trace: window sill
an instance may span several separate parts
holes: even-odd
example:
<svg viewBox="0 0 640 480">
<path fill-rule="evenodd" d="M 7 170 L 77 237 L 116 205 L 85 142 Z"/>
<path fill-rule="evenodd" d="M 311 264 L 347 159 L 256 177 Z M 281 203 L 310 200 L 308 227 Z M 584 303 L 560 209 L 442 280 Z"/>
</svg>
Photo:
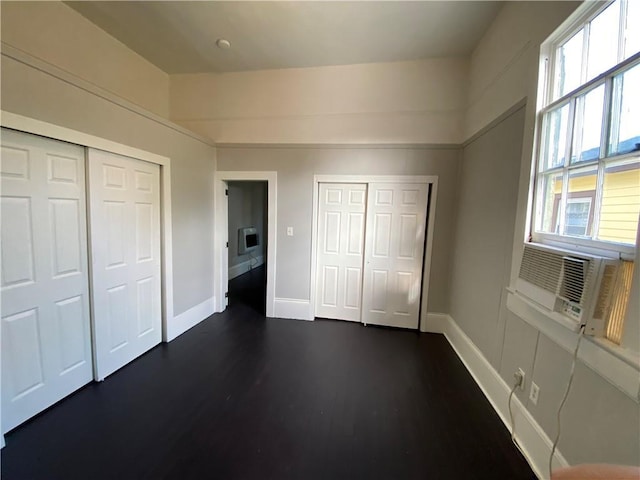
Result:
<svg viewBox="0 0 640 480">
<path fill-rule="evenodd" d="M 613 385 L 635 401 L 640 403 L 640 354 L 630 351 L 601 338 L 585 336 L 581 344 L 578 354 L 578 358 Z M 510 311 L 535 328 L 568 352 L 573 353 L 578 338 L 578 334 L 575 328 L 558 322 L 553 313 L 523 297 L 512 289 L 508 289 L 507 307 Z"/>
<path fill-rule="evenodd" d="M 610 258 L 619 258 L 624 260 L 633 261 L 635 260 L 636 247 L 632 245 L 623 244 L 571 237 L 539 232 L 532 233 L 533 242 L 571 251 Z"/>
</svg>

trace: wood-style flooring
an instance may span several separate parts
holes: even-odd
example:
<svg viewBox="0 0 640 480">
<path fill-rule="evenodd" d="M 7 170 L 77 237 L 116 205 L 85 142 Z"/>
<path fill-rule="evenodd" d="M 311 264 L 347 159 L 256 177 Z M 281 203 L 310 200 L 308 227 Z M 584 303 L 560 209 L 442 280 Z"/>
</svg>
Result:
<svg viewBox="0 0 640 480">
<path fill-rule="evenodd" d="M 313 322 L 264 318 L 252 305 L 233 300 L 226 312 L 212 316 L 169 344 L 160 345 L 100 383 L 92 383 L 8 434 L 1 454 L 3 479 L 138 479 L 531 479 L 536 477 L 510 439 L 509 433 L 443 336 L 373 327 L 347 322 L 321 320 Z M 237 281 L 249 283 L 260 276 L 255 270 L 250 276 Z"/>
</svg>

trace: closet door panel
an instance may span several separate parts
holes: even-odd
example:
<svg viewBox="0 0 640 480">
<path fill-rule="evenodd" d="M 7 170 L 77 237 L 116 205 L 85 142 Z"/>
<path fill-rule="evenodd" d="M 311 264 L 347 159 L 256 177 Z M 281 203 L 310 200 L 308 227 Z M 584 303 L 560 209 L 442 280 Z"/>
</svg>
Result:
<svg viewBox="0 0 640 480">
<path fill-rule="evenodd" d="M 365 228 L 366 193 L 367 188 L 365 184 L 337 184 L 321 183 L 319 189 L 318 236 L 317 275 L 316 316 L 320 317 L 353 321 L 360 321 L 362 280 L 363 251 Z"/>
<path fill-rule="evenodd" d="M 362 321 L 366 323 L 406 328 L 418 328 L 422 275 L 428 194 L 428 184 L 407 184 L 373 183 L 369 185 L 367 211 L 367 231 L 365 250 Z"/>
<path fill-rule="evenodd" d="M 161 342 L 161 273 L 160 248 L 160 170 L 158 165 L 101 151 L 89 149 L 90 192 L 91 250 L 93 267 L 92 276 L 94 300 L 93 309 L 95 343 L 96 375 L 99 380 L 107 376 Z"/>
<path fill-rule="evenodd" d="M 1 194 L 0 201 L 2 220 L 0 231 L 2 258 L 1 286 L 2 372 L 2 431 L 6 432 L 92 380 L 92 369 L 89 308 L 85 182 L 85 151 L 82 147 L 9 130 L 2 129 L 0 179 Z"/>
</svg>

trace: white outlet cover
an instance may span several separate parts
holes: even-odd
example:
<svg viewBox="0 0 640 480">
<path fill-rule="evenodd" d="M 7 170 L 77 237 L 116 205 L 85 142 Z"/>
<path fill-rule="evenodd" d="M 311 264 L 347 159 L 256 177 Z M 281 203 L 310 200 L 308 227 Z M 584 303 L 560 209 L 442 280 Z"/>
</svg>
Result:
<svg viewBox="0 0 640 480">
<path fill-rule="evenodd" d="M 293 227 L 287 227 L 287 235 L 289 236 L 293 236 Z"/>
<path fill-rule="evenodd" d="M 538 400 L 539 394 L 539 388 L 537 384 L 533 382 L 531 382 L 531 386 L 530 393 L 529 397 L 533 404 L 536 405 Z"/>
</svg>

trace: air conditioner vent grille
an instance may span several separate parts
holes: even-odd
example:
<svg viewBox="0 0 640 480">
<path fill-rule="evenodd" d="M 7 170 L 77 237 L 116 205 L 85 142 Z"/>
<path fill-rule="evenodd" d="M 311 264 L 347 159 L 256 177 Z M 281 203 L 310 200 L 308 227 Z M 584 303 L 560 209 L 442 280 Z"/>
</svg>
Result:
<svg viewBox="0 0 640 480">
<path fill-rule="evenodd" d="M 527 246 L 525 246 L 519 274 L 519 278 L 552 293 L 557 293 L 558 281 L 562 269 L 563 259 L 562 254 Z"/>
<path fill-rule="evenodd" d="M 564 299 L 578 304 L 582 304 L 583 294 L 587 280 L 589 261 L 572 257 L 563 257 L 563 267 L 564 271 L 559 294 Z"/>
</svg>

